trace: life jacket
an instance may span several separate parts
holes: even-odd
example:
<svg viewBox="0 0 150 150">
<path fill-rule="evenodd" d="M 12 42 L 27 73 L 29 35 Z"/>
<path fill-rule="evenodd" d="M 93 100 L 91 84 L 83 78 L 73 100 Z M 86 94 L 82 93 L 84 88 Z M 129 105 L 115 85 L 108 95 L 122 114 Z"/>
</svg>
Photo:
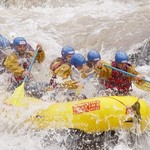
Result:
<svg viewBox="0 0 150 150">
<path fill-rule="evenodd" d="M 54 71 L 53 72 L 64 63 L 66 62 L 60 57 L 59 57 L 57 58 L 52 62 L 50 66 L 50 70 Z"/>
<path fill-rule="evenodd" d="M 56 79 L 56 74 L 55 76 L 54 71 L 58 68 L 63 64 L 66 63 L 63 58 L 59 57 L 54 60 L 52 62 L 50 66 L 50 70 L 54 73 L 53 74 L 50 80 L 49 85 L 53 88 L 55 88 L 57 86 Z"/>
<path fill-rule="evenodd" d="M 123 95 L 127 95 L 129 92 L 130 91 L 132 90 L 132 84 L 130 78 L 126 75 L 116 70 L 112 70 L 112 74 L 110 78 L 106 80 L 105 81 L 105 86 L 107 89 L 111 89 L 116 92 L 120 95 L 120 94 Z M 114 63 L 113 61 L 111 65 L 113 65 L 111 66 L 122 70 L 125 71 L 127 71 L 130 66 L 131 68 L 131 65 L 127 63 L 126 64 L 123 68 L 118 68 L 117 64 L 114 60 Z"/>
<path fill-rule="evenodd" d="M 16 54 L 18 58 L 18 62 L 20 67 L 24 68 L 26 71 L 29 67 L 30 63 L 30 58 L 29 60 L 28 55 L 26 52 L 23 56 L 19 56 L 19 55 L 16 51 Z M 23 81 L 24 77 L 23 76 L 19 76 L 13 75 L 11 81 L 14 82 L 21 83 Z"/>
</svg>

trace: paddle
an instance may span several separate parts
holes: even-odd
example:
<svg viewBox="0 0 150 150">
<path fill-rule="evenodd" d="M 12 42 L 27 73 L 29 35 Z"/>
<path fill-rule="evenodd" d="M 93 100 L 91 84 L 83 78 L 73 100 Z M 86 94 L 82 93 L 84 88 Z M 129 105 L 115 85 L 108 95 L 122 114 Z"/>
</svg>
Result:
<svg viewBox="0 0 150 150">
<path fill-rule="evenodd" d="M 24 85 L 26 81 L 28 78 L 26 75 L 25 77 L 22 84 L 16 88 L 10 99 L 10 104 L 16 106 L 20 106 L 22 104 L 22 100 L 24 97 L 24 92 L 25 94 L 24 89 Z M 38 49 L 36 49 L 36 50 L 33 57 L 31 61 L 31 63 L 28 69 L 28 72 L 30 72 L 33 65 L 33 64 L 38 52 Z"/>
<path fill-rule="evenodd" d="M 140 89 L 145 91 L 150 92 L 150 81 L 144 78 L 141 79 L 144 81 L 146 81 L 141 84 L 137 84 L 135 81 L 134 84 L 135 86 Z M 116 70 L 125 74 L 133 77 L 136 77 L 136 75 L 122 70 L 108 65 L 106 64 L 103 65 L 105 66 L 112 69 Z"/>
<path fill-rule="evenodd" d="M 83 80 L 83 85 L 81 85 L 76 89 L 75 95 L 78 96 L 83 87 L 84 84 L 88 82 L 90 79 L 91 78 L 93 77 L 94 73 L 93 71 L 88 77 Z"/>
</svg>

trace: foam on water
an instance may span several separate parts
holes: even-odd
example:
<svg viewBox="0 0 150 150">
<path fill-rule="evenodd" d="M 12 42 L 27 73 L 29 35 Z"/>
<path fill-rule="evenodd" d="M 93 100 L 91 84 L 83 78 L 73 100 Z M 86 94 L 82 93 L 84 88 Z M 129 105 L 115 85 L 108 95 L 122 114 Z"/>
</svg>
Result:
<svg viewBox="0 0 150 150">
<path fill-rule="evenodd" d="M 10 32 L 15 32 L 19 36 L 23 36 L 35 49 L 37 42 L 42 44 L 46 54 L 46 59 L 41 65 L 35 64 L 32 70 L 35 81 L 44 81 L 49 82 L 50 73 L 49 72 L 49 64 L 55 57 L 60 56 L 60 49 L 66 45 L 71 45 L 77 50 L 85 55 L 89 49 L 96 49 L 100 51 L 103 59 L 107 61 L 113 60 L 115 51 L 122 48 L 129 54 L 135 54 L 137 51 L 136 47 L 144 41 L 149 38 L 150 33 L 149 28 L 150 21 L 149 17 L 150 11 L 150 5 L 149 1 L 123 0 L 83 0 L 82 2 L 78 0 L 67 0 L 63 1 L 59 0 L 51 1 L 33 0 L 29 2 L 25 0 L 20 1 L 16 0 L 2 0 L 0 3 L 0 34 L 1 34 L 7 37 Z M 6 150 L 11 150 L 13 149 L 18 150 L 22 149 L 27 150 L 58 149 L 66 149 L 61 142 L 64 138 L 54 131 L 44 131 L 36 132 L 28 131 L 27 126 L 22 128 L 18 128 L 20 122 L 39 108 L 39 106 L 36 106 L 26 111 L 19 120 L 13 120 L 16 111 L 10 114 L 9 118 L 5 118 L 5 116 L 0 115 L 0 141 L 1 149 Z M 1 102 L 0 111 L 3 107 L 2 100 L 9 95 L 6 91 L 7 82 L 6 75 L 3 73 L 0 77 L 0 104 Z M 47 147 L 43 148 L 41 142 L 43 139 L 49 132 L 56 136 L 55 144 L 52 144 Z M 142 91 L 133 86 L 133 90 L 132 95 L 140 97 L 150 102 L 150 93 Z M 150 69 L 149 64 L 142 64 L 142 66 L 137 66 L 137 70 L 142 74 L 149 79 Z M 121 140 L 115 147 L 109 149 L 120 150 L 120 149 L 127 150 L 131 150 L 123 140 Z M 89 93 L 89 97 L 93 96 L 90 92 L 92 88 L 89 80 L 85 91 Z M 143 149 L 147 150 L 150 145 L 146 145 L 143 141 Z M 149 134 L 145 139 L 145 141 L 149 141 L 150 137 Z M 120 139 L 125 138 L 120 135 Z M 6 109 L 10 110 L 12 109 L 8 108 Z"/>
</svg>

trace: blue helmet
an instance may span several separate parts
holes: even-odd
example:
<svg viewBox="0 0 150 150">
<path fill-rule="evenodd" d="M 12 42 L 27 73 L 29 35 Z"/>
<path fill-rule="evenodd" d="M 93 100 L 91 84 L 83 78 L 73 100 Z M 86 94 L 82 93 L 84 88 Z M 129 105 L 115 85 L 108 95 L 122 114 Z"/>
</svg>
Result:
<svg viewBox="0 0 150 150">
<path fill-rule="evenodd" d="M 65 60 L 66 58 L 67 55 L 71 55 L 75 54 L 75 50 L 71 47 L 70 46 L 66 46 L 62 48 L 61 53 L 62 56 Z"/>
<path fill-rule="evenodd" d="M 15 39 L 14 37 L 13 43 L 14 47 L 17 47 L 19 45 L 27 45 L 27 44 L 26 40 L 22 37 L 16 37 Z"/>
<path fill-rule="evenodd" d="M 4 37 L 0 34 L 0 48 L 3 49 L 10 48 L 10 43 L 8 39 Z"/>
<path fill-rule="evenodd" d="M 87 58 L 89 62 L 97 61 L 101 59 L 100 53 L 98 51 L 94 50 L 90 50 L 87 55 Z"/>
<path fill-rule="evenodd" d="M 78 53 L 75 53 L 72 57 L 70 63 L 76 67 L 82 67 L 84 63 L 85 65 L 86 61 L 86 60 L 84 56 Z"/>
<path fill-rule="evenodd" d="M 117 51 L 115 55 L 115 61 L 118 63 L 124 63 L 128 62 L 129 58 L 127 54 L 123 51 Z"/>
</svg>

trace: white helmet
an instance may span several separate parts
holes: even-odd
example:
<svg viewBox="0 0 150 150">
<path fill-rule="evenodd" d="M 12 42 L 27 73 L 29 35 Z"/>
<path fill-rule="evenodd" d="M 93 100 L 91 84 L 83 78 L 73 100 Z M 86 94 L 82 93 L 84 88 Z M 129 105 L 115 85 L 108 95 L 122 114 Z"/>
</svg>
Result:
<svg viewBox="0 0 150 150">
<path fill-rule="evenodd" d="M 17 36 L 15 32 L 10 32 L 8 35 L 8 39 L 12 44 L 14 39 L 14 38 L 18 37 Z"/>
</svg>

